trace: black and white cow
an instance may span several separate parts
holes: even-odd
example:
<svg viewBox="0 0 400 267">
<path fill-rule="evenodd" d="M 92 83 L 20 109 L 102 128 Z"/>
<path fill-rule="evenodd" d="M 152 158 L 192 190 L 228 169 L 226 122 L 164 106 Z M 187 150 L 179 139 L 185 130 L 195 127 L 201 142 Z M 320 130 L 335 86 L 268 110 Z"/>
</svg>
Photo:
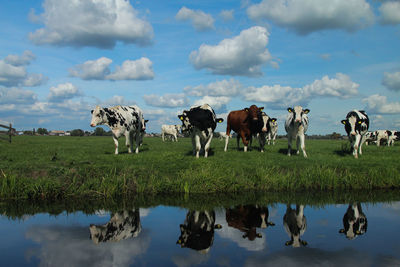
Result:
<svg viewBox="0 0 400 267">
<path fill-rule="evenodd" d="M 394 146 L 394 142 L 397 140 L 400 140 L 400 132 L 398 131 L 392 130 L 387 132 L 391 133 L 389 135 L 388 146 Z"/>
<path fill-rule="evenodd" d="M 202 253 L 207 253 L 212 245 L 214 238 L 214 229 L 220 229 L 223 227 L 220 225 L 215 223 L 215 211 L 188 211 L 184 224 L 181 224 L 180 227 L 181 234 L 176 242 L 183 248 L 190 248 L 198 251 Z"/>
<path fill-rule="evenodd" d="M 302 240 L 299 238 L 303 235 L 307 228 L 307 223 L 306 218 L 304 215 L 304 205 L 296 205 L 296 210 L 292 209 L 290 205 L 287 205 L 286 212 L 283 219 L 284 228 L 290 238 L 290 240 L 285 243 L 286 247 L 290 245 L 294 247 L 306 246 L 307 244 L 306 240 Z"/>
<path fill-rule="evenodd" d="M 358 159 L 358 154 L 362 155 L 362 146 L 366 139 L 365 136 L 369 128 L 369 119 L 365 111 L 361 110 L 353 110 L 348 113 L 345 120 L 342 120 L 341 123 L 344 124 L 345 130 L 348 136 L 353 152 L 353 156 Z"/>
<path fill-rule="evenodd" d="M 278 125 L 276 118 L 275 121 L 271 121 L 271 128 L 269 132 L 268 133 L 267 138 L 268 144 L 269 146 L 272 142 L 272 145 L 275 145 L 276 135 L 277 137 Z"/>
<path fill-rule="evenodd" d="M 268 220 L 269 214 L 268 207 L 261 207 L 257 205 L 240 205 L 233 208 L 226 209 L 226 220 L 229 226 L 235 228 L 244 233 L 242 237 L 247 238 L 251 241 L 253 241 L 257 238 L 261 238 L 262 237 L 261 233 L 257 233 L 257 228 L 265 229 L 269 226 L 273 226 L 276 225 Z"/>
<path fill-rule="evenodd" d="M 182 122 L 182 132 L 188 132 L 190 135 L 192 140 L 193 152 L 196 156 L 198 159 L 201 148 L 204 148 L 204 157 L 207 157 L 214 131 L 216 127 L 217 123 L 223 122 L 223 118 L 217 118 L 213 109 L 207 104 L 202 104 L 204 105 L 192 107 L 190 110 L 184 110 L 182 114 L 177 116 Z"/>
<path fill-rule="evenodd" d="M 349 204 L 348 208 L 343 218 L 343 227 L 345 228 L 340 229 L 339 233 L 341 233 L 345 234 L 346 238 L 350 240 L 354 239 L 358 236 L 363 234 L 367 232 L 367 225 L 368 225 L 366 216 L 365 215 L 362 210 L 361 205 L 360 203 L 352 203 L 354 204 Z"/>
<path fill-rule="evenodd" d="M 375 131 L 367 131 L 367 133 L 365 135 L 365 144 L 368 145 L 373 143 L 377 141 L 377 135 Z"/>
<path fill-rule="evenodd" d="M 285 125 L 285 129 L 287 133 L 288 141 L 288 150 L 287 155 L 290 156 L 291 154 L 292 139 L 296 139 L 297 149 L 297 154 L 299 154 L 299 146 L 301 146 L 302 152 L 304 157 L 308 157 L 305 150 L 305 134 L 308 128 L 309 122 L 307 114 L 311 111 L 308 109 L 304 109 L 300 106 L 296 106 L 293 108 L 288 107 L 288 115 L 286 119 Z"/>
<path fill-rule="evenodd" d="M 267 136 L 271 133 L 271 129 L 272 125 L 276 122 L 277 118 L 272 118 L 269 116 L 264 112 L 260 112 L 260 116 L 259 120 L 260 124 L 257 130 L 253 133 L 258 139 L 260 147 L 260 151 L 264 153 L 264 147 L 266 142 Z M 250 149 L 251 147 L 252 141 L 252 137 L 249 142 Z"/>
<path fill-rule="evenodd" d="M 135 210 L 124 211 L 118 212 L 112 215 L 111 219 L 106 224 L 102 225 L 98 225 L 90 224 L 90 236 L 94 243 L 98 244 L 102 242 L 118 242 L 125 239 L 130 238 L 137 237 L 141 231 L 142 227 L 141 228 L 139 209 L 133 209 Z"/>
<path fill-rule="evenodd" d="M 177 142 L 178 141 L 177 136 L 180 131 L 182 126 L 180 125 L 162 125 L 161 130 L 161 134 L 163 142 L 165 141 L 165 136 L 167 135 L 172 136 L 172 141 L 176 140 L 175 141 Z"/>
<path fill-rule="evenodd" d="M 102 108 L 98 105 L 92 112 L 91 127 L 94 127 L 98 125 L 104 125 L 109 126 L 111 130 L 113 135 L 113 139 L 115 144 L 115 154 L 118 154 L 118 138 L 125 134 L 126 140 L 126 145 L 128 148 L 129 153 L 132 153 L 133 141 L 134 139 L 136 144 L 136 148 L 135 153 L 139 153 L 139 147 L 142 141 L 142 134 L 144 134 L 145 126 L 145 121 L 143 117 L 143 114 L 140 108 L 134 105 L 135 106 L 117 106 L 109 108 Z"/>
</svg>

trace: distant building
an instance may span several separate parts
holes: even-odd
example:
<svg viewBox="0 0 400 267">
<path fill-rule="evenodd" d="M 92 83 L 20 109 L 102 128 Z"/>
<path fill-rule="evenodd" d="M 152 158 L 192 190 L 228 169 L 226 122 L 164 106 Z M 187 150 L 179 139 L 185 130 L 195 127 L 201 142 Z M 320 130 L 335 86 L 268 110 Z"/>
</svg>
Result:
<svg viewBox="0 0 400 267">
<path fill-rule="evenodd" d="M 66 135 L 65 131 L 55 130 L 51 131 L 49 133 L 50 136 L 64 136 Z"/>
</svg>

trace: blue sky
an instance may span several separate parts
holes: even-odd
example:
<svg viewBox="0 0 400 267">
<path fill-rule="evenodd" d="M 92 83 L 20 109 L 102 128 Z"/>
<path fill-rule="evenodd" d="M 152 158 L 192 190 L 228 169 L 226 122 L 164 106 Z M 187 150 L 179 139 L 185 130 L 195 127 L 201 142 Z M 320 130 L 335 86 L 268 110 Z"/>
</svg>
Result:
<svg viewBox="0 0 400 267">
<path fill-rule="evenodd" d="M 18 130 L 43 127 L 52 130 L 66 130 L 79 129 L 90 130 L 90 112 L 96 105 L 107 106 L 136 104 L 143 110 L 145 118 L 149 120 L 147 132 L 160 132 L 161 124 L 180 124 L 177 114 L 193 105 L 209 103 L 224 120 L 229 112 L 255 104 L 264 107 L 267 114 L 278 119 L 280 134 L 284 134 L 284 120 L 289 106 L 301 105 L 310 109 L 310 121 L 309 134 L 345 133 L 340 121 L 352 109 L 365 109 L 371 118 L 371 129 L 400 129 L 400 1 L 354 0 L 323 1 L 317 0 L 200 1 L 46 0 L 42 1 L 24 0 L 7 1 L 1 0 L 0 8 L 0 121 L 12 122 Z M 218 126 L 217 131 L 225 131 L 226 123 Z"/>
</svg>

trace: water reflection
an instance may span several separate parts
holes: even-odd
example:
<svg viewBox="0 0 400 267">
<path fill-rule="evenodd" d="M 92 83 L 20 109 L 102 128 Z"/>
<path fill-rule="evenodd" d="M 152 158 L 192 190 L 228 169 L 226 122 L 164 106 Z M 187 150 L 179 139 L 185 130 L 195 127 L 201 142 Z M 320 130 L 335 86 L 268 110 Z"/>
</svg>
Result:
<svg viewBox="0 0 400 267">
<path fill-rule="evenodd" d="M 90 224 L 90 236 L 94 243 L 97 244 L 100 242 L 106 242 L 110 241 L 117 242 L 128 238 L 137 237 L 142 229 L 140 219 L 139 209 L 132 210 L 126 210 L 117 212 L 112 215 L 109 221 L 105 224 L 101 225 Z"/>
<path fill-rule="evenodd" d="M 286 212 L 283 218 L 284 229 L 290 238 L 290 240 L 284 243 L 287 246 L 291 246 L 295 247 L 306 246 L 307 242 L 299 238 L 303 235 L 307 228 L 307 221 L 304 215 L 304 205 L 296 205 L 296 209 L 292 209 L 288 203 L 286 210 Z"/>
<path fill-rule="evenodd" d="M 257 232 L 257 228 L 265 229 L 269 226 L 274 226 L 274 223 L 268 221 L 269 213 L 268 207 L 260 207 L 257 205 L 239 205 L 234 208 L 230 208 L 226 210 L 226 220 L 229 226 L 235 228 L 244 233 L 242 237 L 250 240 L 251 242 L 257 238 L 262 238 L 262 234 Z"/>
<path fill-rule="evenodd" d="M 361 204 L 359 203 L 351 203 L 348 207 L 346 213 L 344 214 L 343 221 L 343 227 L 345 228 L 340 229 L 339 233 L 341 233 L 345 234 L 346 238 L 350 240 L 354 240 L 357 236 L 362 235 L 367 232 L 367 228 L 368 224 L 366 216 L 362 210 Z"/>
<path fill-rule="evenodd" d="M 215 223 L 215 211 L 194 211 L 190 210 L 187 214 L 185 219 L 184 224 L 180 224 L 180 228 L 181 234 L 177 240 L 177 244 L 180 244 L 183 249 L 184 247 L 193 249 L 202 253 L 208 253 L 209 250 L 213 243 L 214 237 L 214 229 L 220 229 L 221 225 Z"/>
</svg>

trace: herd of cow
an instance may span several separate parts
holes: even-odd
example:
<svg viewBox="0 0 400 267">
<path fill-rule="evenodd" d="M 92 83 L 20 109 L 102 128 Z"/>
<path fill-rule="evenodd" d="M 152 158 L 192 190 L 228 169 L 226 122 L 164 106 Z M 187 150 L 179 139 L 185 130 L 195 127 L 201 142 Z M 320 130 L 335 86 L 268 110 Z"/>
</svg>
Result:
<svg viewBox="0 0 400 267">
<path fill-rule="evenodd" d="M 254 137 L 258 138 L 261 152 L 263 152 L 266 141 L 274 143 L 278 126 L 276 118 L 271 118 L 263 111 L 263 107 L 252 105 L 248 108 L 232 111 L 228 114 L 226 133 L 221 133 L 225 138 L 225 147 L 223 151 L 227 151 L 230 136 L 232 130 L 237 133 L 237 144 L 239 148 L 239 141 L 241 137 L 246 152 Z M 105 125 L 111 128 L 115 145 L 115 154 L 118 154 L 118 138 L 124 134 L 129 153 L 132 153 L 133 141 L 136 145 L 135 153 L 139 153 L 139 147 L 142 142 L 147 123 L 140 108 L 136 106 L 119 106 L 108 108 L 102 108 L 98 106 L 92 112 L 91 126 Z M 192 140 L 193 153 L 198 159 L 200 151 L 204 151 L 204 157 L 208 156 L 210 146 L 217 124 L 223 122 L 223 118 L 217 118 L 213 109 L 207 103 L 184 111 L 178 117 L 183 125 L 163 125 L 161 131 L 163 142 L 166 135 L 171 135 L 176 142 L 179 131 L 189 134 Z M 348 113 L 345 120 L 342 120 L 352 148 L 354 158 L 362 154 L 362 146 L 367 140 L 367 144 L 374 141 L 379 146 L 384 139 L 388 145 L 393 145 L 394 141 L 400 139 L 400 131 L 379 130 L 372 132 L 368 132 L 370 121 L 365 111 L 359 110 L 353 110 Z M 304 157 L 307 157 L 305 146 L 305 136 L 309 122 L 307 114 L 311 111 L 300 106 L 288 109 L 288 114 L 285 123 L 288 141 L 288 148 L 287 155 L 291 156 L 292 146 L 292 139 L 296 141 L 298 155 L 301 147 Z"/>
<path fill-rule="evenodd" d="M 176 243 L 183 248 L 189 248 L 204 253 L 208 253 L 214 241 L 214 230 L 223 228 L 221 225 L 216 223 L 216 216 L 214 210 L 207 211 L 189 210 L 186 215 L 184 223 L 179 225 L 180 229 L 180 235 Z M 98 225 L 90 224 L 90 236 L 95 244 L 110 242 L 117 242 L 125 239 L 138 237 L 142 230 L 139 209 L 135 208 L 134 210 L 117 212 L 113 214 L 110 219 L 106 224 Z M 262 234 L 258 231 L 276 225 L 269 220 L 269 210 L 267 206 L 249 205 L 239 205 L 234 207 L 226 208 L 225 213 L 225 219 L 228 226 L 238 230 L 242 233 L 242 238 L 251 241 L 262 238 Z M 305 205 L 298 205 L 294 208 L 287 204 L 285 213 L 283 217 L 283 226 L 285 231 L 290 239 L 284 243 L 287 246 L 298 247 L 305 246 L 309 243 L 301 238 L 307 229 L 307 220 L 304 214 Z M 363 211 L 360 203 L 350 203 L 343 217 L 343 227 L 339 231 L 340 234 L 344 234 L 347 239 L 352 240 L 366 233 L 368 224 L 366 216 Z"/>
</svg>

